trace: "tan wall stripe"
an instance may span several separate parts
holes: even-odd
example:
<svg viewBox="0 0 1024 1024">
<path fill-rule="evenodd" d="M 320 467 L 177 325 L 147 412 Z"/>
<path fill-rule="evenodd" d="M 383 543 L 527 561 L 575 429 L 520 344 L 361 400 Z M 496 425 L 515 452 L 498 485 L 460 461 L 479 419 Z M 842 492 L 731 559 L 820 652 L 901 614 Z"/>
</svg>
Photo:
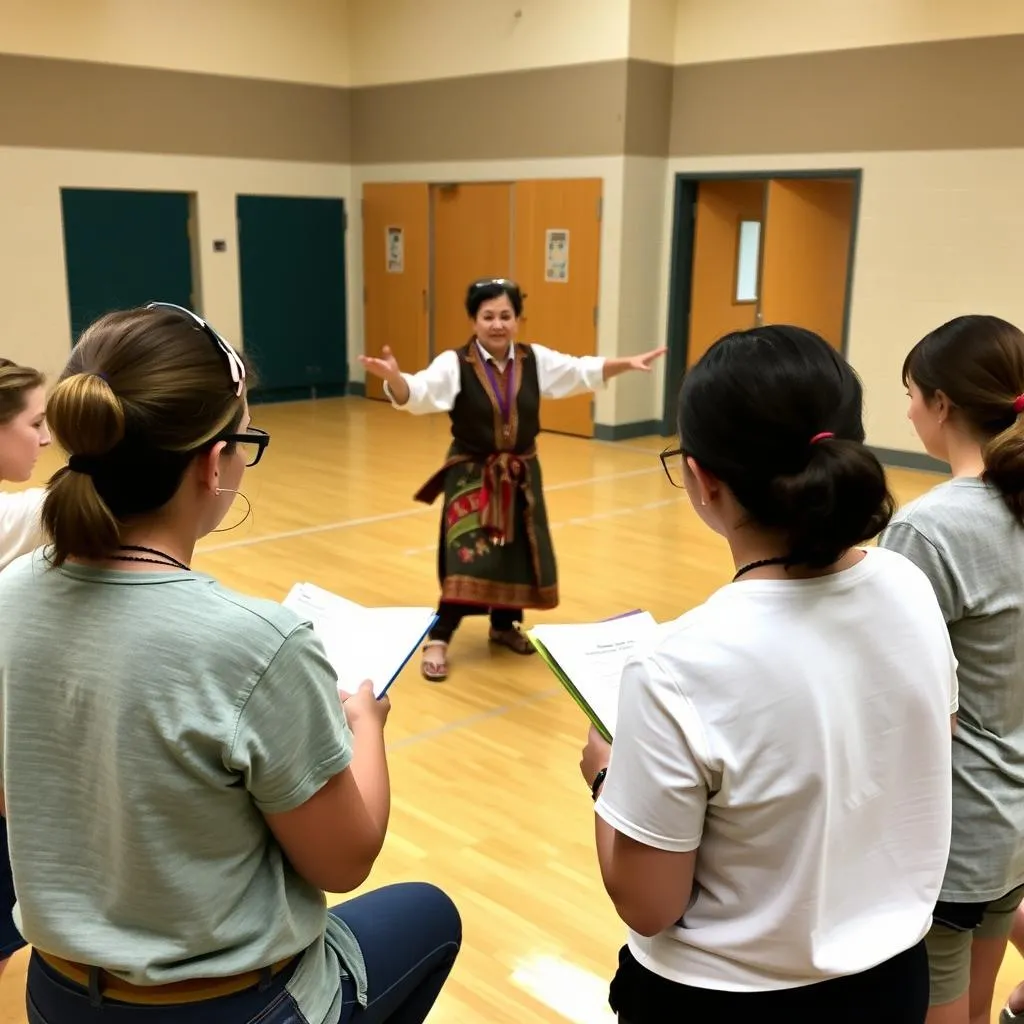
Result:
<svg viewBox="0 0 1024 1024">
<path fill-rule="evenodd" d="M 675 67 L 670 152 L 675 156 L 1010 148 L 1024 146 L 1024 121 L 1015 106 L 1024 91 L 1024 35 L 819 53 L 701 65 Z"/>
<path fill-rule="evenodd" d="M 1024 35 L 808 54 L 678 67 L 633 60 L 347 89 L 0 54 L 0 145 L 343 163 L 389 163 L 491 160 L 605 155 L 688 156 L 1024 147 L 1024 121 L 1011 106 L 1024 91 Z"/>
<path fill-rule="evenodd" d="M 416 162 L 489 160 L 622 154 L 625 134 L 627 62 L 618 61 L 354 89 L 353 100 L 354 162 L 370 164 Z"/>
<path fill-rule="evenodd" d="M 350 94 L 342 89 L 250 79 L 27 57 L 0 54 L 0 145 L 340 163 L 351 162 Z"/>
</svg>

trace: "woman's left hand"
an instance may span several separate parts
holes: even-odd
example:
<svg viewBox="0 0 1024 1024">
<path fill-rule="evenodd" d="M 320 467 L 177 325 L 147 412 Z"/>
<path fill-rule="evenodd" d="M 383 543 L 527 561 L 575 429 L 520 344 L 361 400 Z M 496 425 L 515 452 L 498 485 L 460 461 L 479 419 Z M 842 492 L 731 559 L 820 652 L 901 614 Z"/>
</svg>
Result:
<svg viewBox="0 0 1024 1024">
<path fill-rule="evenodd" d="M 583 750 L 580 765 L 581 772 L 588 787 L 592 787 L 593 782 L 599 771 L 609 765 L 611 753 L 611 745 L 601 735 L 595 727 L 591 724 L 587 743 Z"/>
<path fill-rule="evenodd" d="M 628 365 L 630 369 L 645 372 L 650 372 L 653 363 L 667 352 L 667 347 L 661 347 L 633 357 L 628 358 Z"/>
</svg>

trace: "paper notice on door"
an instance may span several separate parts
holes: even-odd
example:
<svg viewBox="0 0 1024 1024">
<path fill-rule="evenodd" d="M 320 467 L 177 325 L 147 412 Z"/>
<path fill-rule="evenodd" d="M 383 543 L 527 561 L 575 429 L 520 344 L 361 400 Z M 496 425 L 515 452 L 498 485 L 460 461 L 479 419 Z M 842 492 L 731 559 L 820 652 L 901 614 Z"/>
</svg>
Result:
<svg viewBox="0 0 1024 1024">
<path fill-rule="evenodd" d="M 567 283 L 569 279 L 569 231 L 565 229 L 547 229 L 546 234 L 545 251 L 546 255 L 545 266 L 545 280 L 549 282 Z"/>
</svg>

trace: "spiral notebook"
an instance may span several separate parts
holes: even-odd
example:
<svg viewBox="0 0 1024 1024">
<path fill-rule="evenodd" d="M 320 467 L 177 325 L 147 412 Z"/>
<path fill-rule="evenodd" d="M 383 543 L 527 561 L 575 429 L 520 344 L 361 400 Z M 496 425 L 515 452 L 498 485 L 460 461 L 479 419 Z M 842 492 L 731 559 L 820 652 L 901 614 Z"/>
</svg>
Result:
<svg viewBox="0 0 1024 1024">
<path fill-rule="evenodd" d="M 606 740 L 611 742 L 614 735 L 622 673 L 627 659 L 638 646 L 651 637 L 658 624 L 649 612 L 637 610 L 605 621 L 577 624 L 540 624 L 529 629 L 526 634 L 545 663 Z"/>
<path fill-rule="evenodd" d="M 311 622 L 338 677 L 339 690 L 352 694 L 367 679 L 372 681 L 375 695 L 380 700 L 425 639 L 437 618 L 435 609 L 425 607 L 366 607 L 308 582 L 294 584 L 283 604 Z"/>
</svg>

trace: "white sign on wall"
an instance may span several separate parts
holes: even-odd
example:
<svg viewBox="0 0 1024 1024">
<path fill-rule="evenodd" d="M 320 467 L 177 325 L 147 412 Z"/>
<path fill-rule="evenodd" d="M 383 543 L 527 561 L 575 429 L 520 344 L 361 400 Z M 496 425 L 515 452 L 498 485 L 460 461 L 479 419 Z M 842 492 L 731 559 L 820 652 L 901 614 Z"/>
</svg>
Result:
<svg viewBox="0 0 1024 1024">
<path fill-rule="evenodd" d="M 546 233 L 545 254 L 545 280 L 549 282 L 567 283 L 569 278 L 569 231 L 565 229 L 548 229 Z"/>
<path fill-rule="evenodd" d="M 386 273 L 404 273 L 404 232 L 402 227 L 392 226 L 386 228 Z"/>
</svg>

